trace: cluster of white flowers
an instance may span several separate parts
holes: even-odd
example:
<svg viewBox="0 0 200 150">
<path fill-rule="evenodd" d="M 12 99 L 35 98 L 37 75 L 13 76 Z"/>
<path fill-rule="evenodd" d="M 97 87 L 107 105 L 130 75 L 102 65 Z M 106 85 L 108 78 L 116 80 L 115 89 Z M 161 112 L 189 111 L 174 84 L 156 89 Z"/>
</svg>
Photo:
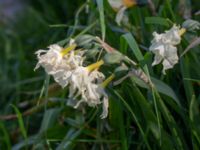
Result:
<svg viewBox="0 0 200 150">
<path fill-rule="evenodd" d="M 67 86 L 69 87 L 69 99 L 68 103 L 75 108 L 77 108 L 84 103 L 91 107 L 95 107 L 102 104 L 103 111 L 100 118 L 106 118 L 108 114 L 108 108 L 109 106 L 108 101 L 108 97 L 104 89 L 105 87 L 114 77 L 109 78 L 105 80 L 104 74 L 97 69 L 104 64 L 105 59 L 92 64 L 88 66 L 84 67 L 85 54 L 85 50 L 79 49 L 78 51 L 76 48 L 77 46 L 74 40 L 71 40 L 68 47 L 64 48 L 56 44 L 50 45 L 48 50 L 39 50 L 36 52 L 38 60 L 35 70 L 39 68 L 40 66 L 44 68 L 47 73 L 52 76 L 57 83 L 64 88 Z M 166 70 L 171 68 L 178 62 L 178 58 L 176 45 L 180 43 L 181 39 L 181 35 L 185 32 L 185 28 L 179 29 L 181 28 L 175 25 L 171 29 L 161 34 L 154 32 L 153 34 L 154 38 L 151 42 L 152 44 L 149 49 L 155 54 L 154 60 L 152 64 L 153 66 L 158 64 L 162 62 L 164 75 Z M 138 71 L 139 77 L 143 78 Z"/>
<path fill-rule="evenodd" d="M 104 105 L 103 106 L 103 111 L 100 118 L 106 118 L 108 114 L 108 97 L 104 89 L 101 85 L 104 79 L 104 74 L 97 70 L 103 63 L 103 61 L 100 61 L 87 67 L 83 67 L 84 55 L 84 50 L 75 50 L 76 46 L 75 42 L 70 42 L 69 47 L 63 48 L 56 44 L 49 46 L 49 50 L 39 50 L 36 52 L 38 60 L 35 70 L 42 66 L 48 74 L 53 76 L 55 81 L 64 88 L 64 87 L 69 86 L 69 98 L 74 100 L 73 106 L 76 108 L 83 102 L 88 104 L 89 106 L 94 107 L 100 104 Z M 79 99 L 81 100 L 76 100 Z"/>
<path fill-rule="evenodd" d="M 180 43 L 181 39 L 181 31 L 184 29 L 179 29 L 181 28 L 175 25 L 171 28 L 171 29 L 165 32 L 166 33 L 159 34 L 155 32 L 153 34 L 154 38 L 151 42 L 152 44 L 149 49 L 155 54 L 154 60 L 152 64 L 153 66 L 158 64 L 162 62 L 163 68 L 163 74 L 165 74 L 165 70 L 172 68 L 177 63 L 179 58 L 178 58 L 176 45 L 177 45 Z"/>
<path fill-rule="evenodd" d="M 113 9 L 117 11 L 117 13 L 115 21 L 116 21 L 118 25 L 121 25 L 121 23 L 123 20 L 127 21 L 128 19 L 128 17 L 124 15 L 127 8 L 128 8 L 134 5 L 135 4 L 134 1 L 126 0 L 108 0 L 109 3 Z"/>
</svg>

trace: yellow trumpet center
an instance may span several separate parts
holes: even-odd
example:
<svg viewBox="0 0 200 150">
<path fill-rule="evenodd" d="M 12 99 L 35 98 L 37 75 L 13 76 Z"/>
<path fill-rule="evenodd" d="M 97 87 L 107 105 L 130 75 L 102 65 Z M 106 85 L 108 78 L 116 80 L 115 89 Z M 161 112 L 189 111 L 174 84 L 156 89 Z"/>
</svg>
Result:
<svg viewBox="0 0 200 150">
<path fill-rule="evenodd" d="M 65 48 L 60 52 L 62 56 L 64 56 L 72 50 L 74 50 L 75 49 L 77 45 L 75 44 L 70 45 L 69 47 Z"/>
<path fill-rule="evenodd" d="M 133 6 L 137 4 L 136 0 L 123 0 L 123 4 L 128 8 Z"/>
<path fill-rule="evenodd" d="M 101 87 L 105 88 L 115 77 L 115 75 L 113 74 L 111 75 L 102 83 L 101 82 Z"/>
<path fill-rule="evenodd" d="M 101 60 L 97 62 L 86 67 L 88 70 L 90 72 L 97 68 L 98 68 L 105 63 L 103 62 L 105 61 Z"/>
<path fill-rule="evenodd" d="M 185 28 L 181 28 L 179 31 L 179 35 L 182 36 L 186 31 L 186 29 Z"/>
</svg>

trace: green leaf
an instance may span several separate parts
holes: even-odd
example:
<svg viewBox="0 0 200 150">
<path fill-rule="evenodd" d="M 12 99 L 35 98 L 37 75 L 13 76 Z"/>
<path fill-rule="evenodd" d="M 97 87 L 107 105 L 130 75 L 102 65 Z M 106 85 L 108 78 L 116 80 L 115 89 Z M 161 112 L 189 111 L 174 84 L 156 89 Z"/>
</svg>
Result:
<svg viewBox="0 0 200 150">
<path fill-rule="evenodd" d="M 180 60 L 180 66 L 181 72 L 183 79 L 186 78 L 191 78 L 191 75 L 189 63 L 190 60 L 188 56 L 186 55 L 185 57 L 181 57 Z M 187 80 L 183 80 L 183 84 L 184 86 L 185 92 L 187 99 L 188 104 L 190 104 L 190 102 L 192 98 L 193 92 L 194 94 L 194 89 L 192 85 L 192 82 Z"/>
<path fill-rule="evenodd" d="M 166 84 L 160 80 L 159 80 L 155 78 L 151 77 L 151 79 L 157 90 L 159 92 L 170 97 L 180 106 L 181 106 L 180 102 L 175 93 L 171 88 L 172 87 L 170 87 Z"/>
<path fill-rule="evenodd" d="M 42 121 L 40 129 L 40 133 L 42 133 L 46 131 L 47 131 L 47 129 L 53 126 L 55 125 L 53 124 L 55 124 L 59 114 L 61 110 L 61 108 L 55 108 L 47 110 L 46 110 Z"/>
<path fill-rule="evenodd" d="M 146 122 L 149 129 L 151 129 L 151 130 L 154 135 L 156 139 L 160 139 L 161 138 L 160 127 L 160 122 L 157 122 L 157 115 L 156 117 L 150 105 L 149 100 L 145 98 L 139 89 L 135 86 L 131 87 L 133 88 L 129 88 L 125 90 L 129 93 L 131 99 L 132 99 L 137 102 L 137 104 L 142 112 L 143 116 L 144 117 Z"/>
<path fill-rule="evenodd" d="M 14 109 L 17 116 L 20 129 L 22 134 L 25 139 L 27 139 L 27 135 L 23 120 L 21 112 L 19 110 L 15 105 L 11 104 L 11 105 Z"/>
<path fill-rule="evenodd" d="M 200 118 L 198 117 L 200 117 L 198 102 L 197 102 L 195 97 L 194 94 L 190 104 L 189 115 L 192 122 L 199 122 L 197 123 L 199 126 L 200 129 Z"/>
<path fill-rule="evenodd" d="M 24 140 L 16 144 L 12 147 L 12 150 L 22 150 L 25 146 L 32 145 L 35 143 L 39 143 L 41 139 L 36 135 L 37 136 L 30 136 L 26 139 L 28 140 Z"/>
<path fill-rule="evenodd" d="M 196 38 L 191 42 L 180 56 L 181 57 L 186 54 L 189 50 L 199 45 L 200 43 L 200 37 Z"/>
<path fill-rule="evenodd" d="M 144 58 L 139 48 L 137 43 L 131 33 L 126 33 L 128 34 L 124 34 L 123 36 L 132 50 L 133 52 L 136 57 L 136 58 L 139 62 L 145 72 L 148 77 L 150 77 L 147 65 L 145 64 L 143 64 Z"/>
<path fill-rule="evenodd" d="M 106 31 L 105 23 L 104 14 L 104 9 L 103 0 L 97 0 L 97 4 L 99 11 L 100 17 L 100 21 L 102 36 L 103 41 L 105 39 Z"/>
<path fill-rule="evenodd" d="M 65 137 L 56 149 L 57 150 L 65 150 L 72 149 L 72 145 L 74 140 L 79 136 L 82 130 L 82 128 L 78 130 L 73 129 L 75 128 L 70 128 L 69 131 L 68 131 L 66 136 Z"/>
<path fill-rule="evenodd" d="M 117 91 L 113 91 L 112 97 L 113 96 L 115 96 L 119 98 L 124 104 L 124 105 L 130 113 L 133 118 L 135 121 L 142 135 L 144 141 L 146 145 L 148 150 L 151 150 L 149 143 L 147 139 L 144 131 L 137 117 L 133 111 L 130 106 L 126 101 Z"/>
<path fill-rule="evenodd" d="M 114 126 L 114 129 L 119 131 L 120 139 L 122 144 L 122 148 L 120 149 L 127 150 L 128 150 L 128 145 L 127 140 L 128 142 L 126 131 L 125 124 L 124 124 L 125 122 L 124 121 L 122 108 L 123 108 L 120 101 L 114 101 L 114 99 L 110 99 L 109 105 L 110 117 L 110 122 L 112 126 L 113 128 Z M 118 136 L 118 132 L 114 134 L 114 136 Z M 111 137 L 114 139 L 115 139 L 115 137 Z"/>
<path fill-rule="evenodd" d="M 162 25 L 167 27 L 171 26 L 170 25 L 167 19 L 166 18 L 158 17 L 145 17 L 145 23 L 148 24 L 155 24 Z"/>
<path fill-rule="evenodd" d="M 139 62 L 144 60 L 144 58 L 135 40 L 131 33 L 126 33 L 128 34 L 124 34 L 123 36 L 129 45 L 136 57 Z"/>
<path fill-rule="evenodd" d="M 0 133 L 0 140 L 1 142 L 0 147 L 3 149 L 11 149 L 11 143 L 9 138 L 9 134 L 3 122 L 0 122 L 0 131 L 3 131 L 1 132 Z"/>
<path fill-rule="evenodd" d="M 177 96 L 170 86 L 169 86 L 160 80 L 159 80 L 155 78 L 151 77 L 151 80 L 155 86 L 156 90 L 160 93 L 161 93 L 170 97 L 180 106 L 181 106 L 180 102 Z M 143 88 L 150 89 L 148 85 L 143 81 L 140 79 L 136 77 L 131 77 L 132 81 L 133 79 L 135 83 L 139 86 Z"/>
</svg>

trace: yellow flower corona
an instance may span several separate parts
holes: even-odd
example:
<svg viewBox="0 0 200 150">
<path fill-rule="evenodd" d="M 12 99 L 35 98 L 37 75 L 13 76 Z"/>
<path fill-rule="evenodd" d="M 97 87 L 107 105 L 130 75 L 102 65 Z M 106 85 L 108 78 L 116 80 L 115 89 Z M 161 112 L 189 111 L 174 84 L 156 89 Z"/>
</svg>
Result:
<svg viewBox="0 0 200 150">
<path fill-rule="evenodd" d="M 123 0 L 123 4 L 128 8 L 129 8 L 137 4 L 135 0 Z"/>
<path fill-rule="evenodd" d="M 105 61 L 101 60 L 97 62 L 86 67 L 87 68 L 89 72 L 93 71 L 93 70 L 98 68 L 105 63 L 103 62 Z"/>
<path fill-rule="evenodd" d="M 69 47 L 65 48 L 60 52 L 62 56 L 64 56 L 72 50 L 74 50 L 75 49 L 77 45 L 75 44 L 70 45 Z"/>
<path fill-rule="evenodd" d="M 185 28 L 181 28 L 179 31 L 179 35 L 182 36 L 186 31 L 186 29 Z"/>
<path fill-rule="evenodd" d="M 118 12 L 117 13 L 115 20 L 119 26 L 120 24 L 121 26 L 121 22 L 127 22 L 128 18 L 125 14 L 125 12 L 128 8 L 132 7 L 137 4 L 136 0 L 108 0 L 109 3 L 114 10 Z"/>
<path fill-rule="evenodd" d="M 115 77 L 115 75 L 113 74 L 109 76 L 101 85 L 104 89 Z"/>
</svg>

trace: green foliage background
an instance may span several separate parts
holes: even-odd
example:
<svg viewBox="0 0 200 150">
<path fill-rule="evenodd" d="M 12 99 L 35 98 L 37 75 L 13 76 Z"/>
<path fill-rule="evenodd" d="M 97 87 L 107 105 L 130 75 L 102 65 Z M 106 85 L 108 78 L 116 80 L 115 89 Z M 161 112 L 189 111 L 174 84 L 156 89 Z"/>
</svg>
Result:
<svg viewBox="0 0 200 150">
<path fill-rule="evenodd" d="M 121 27 L 117 26 L 114 20 L 116 14 L 111 8 L 106 0 L 98 0 L 99 4 L 105 4 L 97 6 L 94 0 L 89 0 L 89 14 L 85 12 L 86 1 L 82 0 L 71 1 L 69 0 L 29 0 L 24 2 L 25 6 L 21 14 L 17 16 L 14 22 L 4 23 L 0 23 L 0 105 L 0 149 L 4 150 L 11 149 L 15 150 L 22 149 L 56 149 L 60 150 L 67 149 L 117 149 L 121 150 L 134 149 L 200 149 L 200 116 L 199 112 L 200 94 L 200 72 L 199 68 L 200 62 L 200 55 L 199 46 L 192 49 L 182 57 L 174 69 L 167 71 L 166 77 L 161 74 L 162 66 L 151 67 L 153 56 L 148 50 L 152 36 L 152 31 L 162 32 L 170 28 L 172 22 L 180 25 L 184 20 L 182 13 L 191 9 L 193 19 L 200 21 L 200 15 L 194 15 L 200 8 L 199 0 L 154 0 L 157 16 L 163 19 L 153 17 L 151 10 L 146 6 L 142 7 L 136 6 L 128 10 L 130 25 Z M 105 41 L 115 48 L 139 63 L 140 67 L 148 70 L 155 86 L 154 90 L 149 89 L 141 84 L 137 79 L 133 77 L 126 80 L 121 84 L 115 87 L 108 88 L 109 94 L 109 115 L 107 119 L 101 120 L 99 116 L 101 110 L 97 108 L 88 108 L 84 114 L 79 110 L 66 106 L 67 94 L 67 90 L 61 90 L 41 69 L 35 73 L 33 70 L 37 62 L 34 52 L 39 49 L 45 48 L 49 45 L 60 41 L 65 42 L 69 37 L 73 37 L 81 32 L 85 32 L 95 36 L 101 36 L 105 34 Z M 180 55 L 187 46 L 191 43 L 192 39 L 199 36 L 199 33 L 187 33 L 178 48 Z"/>
</svg>

